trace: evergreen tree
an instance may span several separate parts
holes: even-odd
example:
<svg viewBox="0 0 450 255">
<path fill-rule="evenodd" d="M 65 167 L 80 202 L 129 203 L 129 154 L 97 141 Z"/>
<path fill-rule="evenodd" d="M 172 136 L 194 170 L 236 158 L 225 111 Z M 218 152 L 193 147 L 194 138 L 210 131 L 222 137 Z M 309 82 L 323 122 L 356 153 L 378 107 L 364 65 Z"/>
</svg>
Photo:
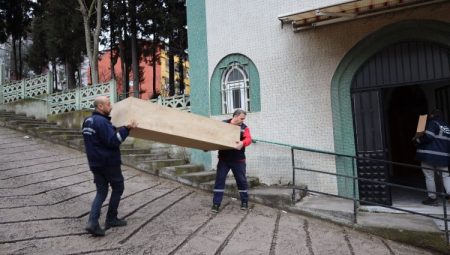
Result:
<svg viewBox="0 0 450 255">
<path fill-rule="evenodd" d="M 3 32 L 0 32 L 0 42 L 5 41 L 9 38 L 11 38 L 12 51 L 13 67 L 12 73 L 14 79 L 21 79 L 22 77 L 23 64 L 22 53 L 22 40 L 27 38 L 28 32 L 29 34 L 32 18 L 32 13 L 35 3 L 31 0 L 1 0 L 0 5 L 0 16 L 4 17 L 0 23 L 0 27 Z"/>
<path fill-rule="evenodd" d="M 78 7 L 76 1 L 70 1 L 48 0 L 45 5 L 46 13 L 45 11 L 43 26 L 47 37 L 46 40 L 46 46 L 48 55 L 50 59 L 54 59 L 56 63 L 65 65 L 65 72 L 67 80 L 67 87 L 71 89 L 76 87 L 76 78 L 75 74 L 80 71 L 80 66 L 86 49 L 82 19 L 81 14 L 74 10 Z"/>
</svg>

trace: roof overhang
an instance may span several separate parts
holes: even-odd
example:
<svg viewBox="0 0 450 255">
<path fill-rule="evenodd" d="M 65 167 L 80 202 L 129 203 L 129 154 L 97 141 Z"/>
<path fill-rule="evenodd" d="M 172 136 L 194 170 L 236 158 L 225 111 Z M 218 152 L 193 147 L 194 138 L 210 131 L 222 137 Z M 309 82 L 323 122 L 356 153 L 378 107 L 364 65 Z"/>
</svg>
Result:
<svg viewBox="0 0 450 255">
<path fill-rule="evenodd" d="M 329 24 L 357 19 L 411 8 L 444 2 L 448 2 L 450 0 L 350 0 L 352 1 L 347 0 L 336 4 L 303 11 L 299 11 L 281 15 L 277 18 L 284 24 L 292 24 L 293 31 L 299 31 Z"/>
</svg>

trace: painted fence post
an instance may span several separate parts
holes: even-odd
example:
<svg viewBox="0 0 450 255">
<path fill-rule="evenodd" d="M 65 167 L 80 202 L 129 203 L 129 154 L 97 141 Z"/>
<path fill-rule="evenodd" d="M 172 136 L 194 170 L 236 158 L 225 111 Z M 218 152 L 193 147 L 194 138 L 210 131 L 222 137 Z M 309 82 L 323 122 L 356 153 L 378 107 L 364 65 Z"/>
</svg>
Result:
<svg viewBox="0 0 450 255">
<path fill-rule="evenodd" d="M 24 99 L 26 98 L 26 79 L 22 79 L 20 82 L 21 86 L 21 98 L 19 95 L 19 98 Z"/>
<path fill-rule="evenodd" d="M 0 103 L 4 104 L 3 93 L 5 81 L 5 71 L 4 64 L 1 63 L 0 66 Z"/>
<path fill-rule="evenodd" d="M 47 74 L 47 94 L 52 94 L 53 92 L 53 76 L 52 71 L 49 71 Z"/>
<path fill-rule="evenodd" d="M 109 84 L 109 88 L 110 96 L 109 94 L 110 102 L 112 103 L 116 103 L 118 101 L 117 98 L 117 91 L 116 80 L 114 79 L 112 80 L 110 80 Z"/>
<path fill-rule="evenodd" d="M 75 99 L 76 101 L 75 108 L 76 106 L 75 110 L 81 110 L 81 93 L 82 95 L 81 90 L 83 88 L 77 87 L 75 90 Z"/>
</svg>

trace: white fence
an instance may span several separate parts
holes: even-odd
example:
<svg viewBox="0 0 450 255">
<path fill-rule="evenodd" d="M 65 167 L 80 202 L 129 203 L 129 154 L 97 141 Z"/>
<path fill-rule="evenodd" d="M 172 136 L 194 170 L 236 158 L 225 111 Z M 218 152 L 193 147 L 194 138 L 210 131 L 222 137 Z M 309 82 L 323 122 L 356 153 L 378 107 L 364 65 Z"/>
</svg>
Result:
<svg viewBox="0 0 450 255">
<path fill-rule="evenodd" d="M 53 83 L 51 72 L 30 78 L 12 82 L 5 82 L 2 77 L 2 67 L 0 64 L 0 104 L 5 104 L 28 98 L 38 98 L 47 102 L 47 114 L 56 114 L 84 109 L 93 109 L 93 102 L 96 97 L 101 95 L 108 96 L 112 103 L 118 102 L 116 82 L 113 80 L 107 83 L 93 85 L 56 93 L 52 93 Z M 190 100 L 189 96 L 183 95 L 168 97 L 160 97 L 149 102 L 155 102 L 161 105 L 186 111 L 190 111 Z"/>
</svg>

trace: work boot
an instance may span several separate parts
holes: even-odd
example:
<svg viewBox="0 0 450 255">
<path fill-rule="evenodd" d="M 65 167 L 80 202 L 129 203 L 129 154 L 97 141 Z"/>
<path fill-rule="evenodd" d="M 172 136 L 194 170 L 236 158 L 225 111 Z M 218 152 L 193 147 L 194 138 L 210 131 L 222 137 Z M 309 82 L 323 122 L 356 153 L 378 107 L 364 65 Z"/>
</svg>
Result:
<svg viewBox="0 0 450 255">
<path fill-rule="evenodd" d="M 106 230 L 112 227 L 119 227 L 126 226 L 128 221 L 116 218 L 114 219 L 107 219 L 105 222 L 105 230 Z"/>
<path fill-rule="evenodd" d="M 89 221 L 85 229 L 87 231 L 94 236 L 105 236 L 105 230 L 101 228 L 99 224 L 97 223 L 89 223 Z"/>
<path fill-rule="evenodd" d="M 436 198 L 426 197 L 428 198 L 424 200 L 423 199 L 422 204 L 427 205 L 434 206 L 438 206 L 438 202 Z"/>
<path fill-rule="evenodd" d="M 219 211 L 219 209 L 220 205 L 218 204 L 213 204 L 212 209 L 211 207 L 211 212 L 214 213 L 218 213 Z"/>
<path fill-rule="evenodd" d="M 246 202 L 242 202 L 241 205 L 240 209 L 243 210 L 248 210 L 248 203 Z"/>
</svg>

